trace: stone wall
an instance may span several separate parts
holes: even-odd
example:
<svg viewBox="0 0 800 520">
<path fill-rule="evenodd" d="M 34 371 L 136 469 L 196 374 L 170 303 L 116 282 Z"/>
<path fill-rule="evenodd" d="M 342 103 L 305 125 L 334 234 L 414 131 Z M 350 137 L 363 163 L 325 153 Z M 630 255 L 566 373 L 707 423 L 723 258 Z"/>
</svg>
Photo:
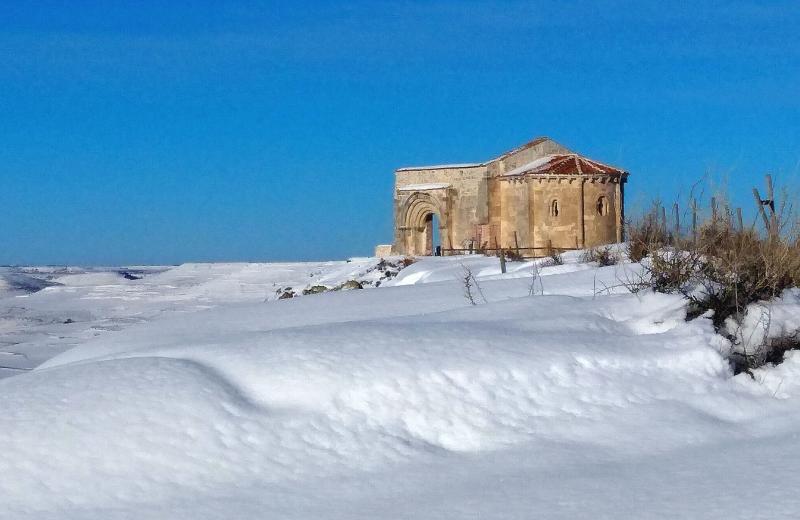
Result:
<svg viewBox="0 0 800 520">
<path fill-rule="evenodd" d="M 566 178 L 556 178 L 550 177 L 545 179 L 537 178 L 530 178 L 534 210 L 532 214 L 533 222 L 533 237 L 532 246 L 542 248 L 550 246 L 556 248 L 575 248 L 580 240 L 581 225 L 580 202 L 580 180 L 572 177 Z"/>
<path fill-rule="evenodd" d="M 374 256 L 380 258 L 385 258 L 394 255 L 394 249 L 393 245 L 389 244 L 379 244 L 375 248 Z"/>
<path fill-rule="evenodd" d="M 598 245 L 617 242 L 617 225 L 618 213 L 617 188 L 619 184 L 608 179 L 587 181 L 584 188 L 584 194 L 586 247 L 592 247 Z M 598 205 L 600 197 L 604 197 L 604 211 L 598 211 Z"/>
<path fill-rule="evenodd" d="M 403 226 L 397 220 L 401 213 L 403 207 L 414 192 L 401 190 L 405 186 L 419 184 L 444 183 L 451 185 L 447 190 L 447 203 L 443 213 L 438 215 L 442 229 L 440 239 L 444 248 L 459 248 L 468 246 L 468 241 L 473 237 L 476 225 L 483 224 L 487 221 L 489 197 L 485 166 L 478 167 L 401 170 L 396 172 L 395 193 L 394 201 L 396 226 Z"/>
<path fill-rule="evenodd" d="M 592 247 L 617 241 L 619 221 L 617 183 L 609 179 L 592 179 L 587 176 L 531 176 L 526 178 L 512 179 L 502 179 L 497 182 L 500 202 L 498 220 L 500 228 L 500 246 L 506 248 L 514 248 L 518 242 L 520 247 L 546 248 L 550 245 L 555 248 Z M 603 202 L 602 213 L 598 211 L 598 202 Z"/>
</svg>

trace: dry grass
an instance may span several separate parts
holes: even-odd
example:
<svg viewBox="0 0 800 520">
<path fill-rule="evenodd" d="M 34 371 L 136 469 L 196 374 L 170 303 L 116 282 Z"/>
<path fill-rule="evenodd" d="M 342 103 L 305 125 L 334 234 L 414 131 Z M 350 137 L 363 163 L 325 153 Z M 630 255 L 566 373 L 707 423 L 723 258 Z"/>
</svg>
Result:
<svg viewBox="0 0 800 520">
<path fill-rule="evenodd" d="M 514 249 L 506 249 L 504 252 L 506 260 L 513 262 L 520 262 L 524 261 L 523 255 Z"/>
<path fill-rule="evenodd" d="M 758 345 L 753 349 L 740 352 L 730 352 L 729 359 L 736 373 L 744 372 L 753 376 L 752 370 L 766 364 L 771 364 L 776 365 L 781 363 L 786 352 L 800 349 L 800 330 L 785 331 L 776 336 L 765 338 L 762 344 Z"/>
<path fill-rule="evenodd" d="M 755 225 L 745 226 L 733 223 L 739 220 L 725 204 L 723 211 L 716 211 L 703 222 L 699 223 L 694 234 L 674 229 L 670 233 L 662 213 L 656 206 L 639 220 L 628 225 L 628 252 L 631 260 L 641 262 L 645 269 L 647 284 L 658 292 L 683 294 L 690 302 L 687 320 L 712 311 L 711 318 L 716 330 L 730 339 L 735 346 L 740 339 L 734 334 L 726 333 L 725 324 L 730 317 L 736 324 L 741 324 L 750 304 L 771 300 L 779 296 L 786 289 L 800 286 L 800 229 L 786 205 L 780 208 L 770 229 L 762 230 Z M 768 340 L 768 344 L 757 346 L 758 357 L 744 356 L 745 360 L 732 360 L 737 369 L 747 371 L 774 358 L 777 351 L 782 355 L 787 344 L 797 345 L 796 341 L 787 343 Z M 632 284 L 632 290 L 641 290 L 640 284 Z"/>
<path fill-rule="evenodd" d="M 552 246 L 548 246 L 545 257 L 546 256 L 545 260 L 541 262 L 540 266 L 545 267 L 563 265 L 564 261 L 562 256 L 558 249 L 553 248 Z"/>
<path fill-rule="evenodd" d="M 610 246 L 603 246 L 589 249 L 585 251 L 582 257 L 582 261 L 587 263 L 592 262 L 596 262 L 600 267 L 615 265 L 619 262 L 619 257 Z"/>
<path fill-rule="evenodd" d="M 641 218 L 636 221 L 625 223 L 626 235 L 628 238 L 628 255 L 632 262 L 639 262 L 654 251 L 659 249 L 668 243 L 668 237 L 665 229 L 660 220 L 660 203 L 654 202 L 651 207 Z"/>
</svg>

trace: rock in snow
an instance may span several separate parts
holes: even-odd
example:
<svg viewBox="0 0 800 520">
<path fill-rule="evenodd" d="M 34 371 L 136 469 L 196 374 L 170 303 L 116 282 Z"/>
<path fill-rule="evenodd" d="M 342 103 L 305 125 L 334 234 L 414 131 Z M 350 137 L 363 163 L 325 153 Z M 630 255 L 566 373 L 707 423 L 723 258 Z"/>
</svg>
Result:
<svg viewBox="0 0 800 520">
<path fill-rule="evenodd" d="M 500 274 L 498 260 L 479 256 L 420 259 L 375 290 L 341 291 L 263 302 L 277 287 L 338 286 L 368 271 L 375 260 L 319 264 L 194 264 L 114 282 L 96 274 L 60 277 L 58 285 L 28 296 L 10 295 L 0 300 L 1 311 L 25 305 L 27 316 L 83 312 L 73 323 L 42 322 L 32 329 L 20 321 L 8 322 L 0 332 L 22 339 L 12 347 L 44 362 L 34 370 L 0 380 L 0 518 L 28 519 L 305 518 L 797 518 L 800 502 L 790 484 L 800 460 L 800 356 L 790 352 L 782 365 L 735 377 L 720 352 L 728 347 L 706 318 L 685 322 L 685 304 L 678 296 L 627 293 L 618 281 L 639 267 L 628 263 L 601 268 L 577 262 L 576 252 L 561 266 L 538 268 L 532 263 L 509 263 L 508 273 Z M 473 306 L 463 297 L 463 266 L 475 274 L 486 302 Z M 54 329 L 71 338 L 43 354 L 40 338 Z"/>
</svg>

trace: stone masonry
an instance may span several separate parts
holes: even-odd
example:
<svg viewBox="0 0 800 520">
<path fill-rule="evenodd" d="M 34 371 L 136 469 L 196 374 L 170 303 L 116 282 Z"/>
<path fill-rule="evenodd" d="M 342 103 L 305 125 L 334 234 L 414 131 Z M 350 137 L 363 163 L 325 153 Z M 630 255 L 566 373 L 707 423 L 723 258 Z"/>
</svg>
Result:
<svg viewBox="0 0 800 520">
<path fill-rule="evenodd" d="M 591 247 L 623 240 L 624 188 L 628 172 L 581 156 L 546 137 L 540 137 L 487 162 L 480 163 L 401 168 L 396 170 L 394 196 L 395 228 L 393 250 L 394 254 L 431 255 L 435 246 L 433 239 L 434 214 L 438 218 L 440 244 L 445 250 L 472 249 L 519 249 L 527 256 L 542 256 L 546 248 L 574 248 Z"/>
</svg>

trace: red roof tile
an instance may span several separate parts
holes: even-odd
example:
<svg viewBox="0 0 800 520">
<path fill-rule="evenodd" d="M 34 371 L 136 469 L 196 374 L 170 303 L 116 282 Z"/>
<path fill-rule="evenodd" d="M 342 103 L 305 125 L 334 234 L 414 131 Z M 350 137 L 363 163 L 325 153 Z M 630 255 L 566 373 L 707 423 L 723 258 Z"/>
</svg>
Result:
<svg viewBox="0 0 800 520">
<path fill-rule="evenodd" d="M 578 174 L 589 175 L 620 175 L 626 173 L 625 171 L 576 154 L 554 154 L 543 157 L 532 162 L 505 173 L 504 176 L 514 176 L 542 174 L 557 175 L 574 175 Z"/>
</svg>

